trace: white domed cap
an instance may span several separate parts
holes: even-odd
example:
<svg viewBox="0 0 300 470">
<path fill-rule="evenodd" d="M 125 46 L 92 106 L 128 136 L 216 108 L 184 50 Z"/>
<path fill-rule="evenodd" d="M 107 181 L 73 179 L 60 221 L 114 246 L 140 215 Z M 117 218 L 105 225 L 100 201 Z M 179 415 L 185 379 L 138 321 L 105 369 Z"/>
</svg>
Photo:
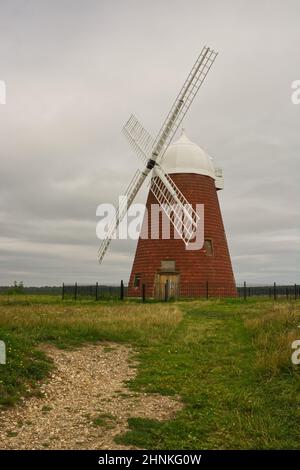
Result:
<svg viewBox="0 0 300 470">
<path fill-rule="evenodd" d="M 215 172 L 211 157 L 210 157 L 197 145 L 189 140 L 183 129 L 182 131 L 182 135 L 177 141 L 170 145 L 166 151 L 162 161 L 162 166 L 167 174 L 182 173 L 194 173 L 209 176 L 215 180 Z"/>
</svg>

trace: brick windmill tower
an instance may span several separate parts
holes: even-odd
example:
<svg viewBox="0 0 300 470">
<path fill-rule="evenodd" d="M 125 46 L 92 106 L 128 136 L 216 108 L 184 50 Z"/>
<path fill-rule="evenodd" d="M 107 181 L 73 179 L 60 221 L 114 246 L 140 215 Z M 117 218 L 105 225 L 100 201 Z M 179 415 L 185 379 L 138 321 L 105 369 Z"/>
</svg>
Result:
<svg viewBox="0 0 300 470">
<path fill-rule="evenodd" d="M 166 285 L 171 296 L 184 295 L 202 295 L 210 289 L 210 295 L 235 295 L 235 284 L 216 190 L 221 189 L 222 177 L 213 167 L 211 160 L 198 146 L 194 144 L 183 134 L 175 144 L 169 145 L 215 60 L 217 53 L 208 47 L 204 47 L 192 68 L 155 139 L 151 137 L 133 115 L 122 128 L 132 147 L 144 163 L 144 168 L 136 171 L 122 199 L 115 218 L 109 227 L 98 251 L 98 257 L 100 264 L 119 225 L 148 175 L 151 173 L 150 189 L 147 204 L 148 212 L 158 205 L 169 220 L 173 228 L 169 238 L 165 238 L 158 221 L 158 236 L 153 238 L 151 230 L 157 221 L 153 222 L 152 218 L 144 219 L 144 226 L 149 225 L 151 237 L 146 239 L 140 237 L 138 243 L 129 284 L 129 295 L 138 295 L 142 284 L 147 286 L 148 295 L 161 297 Z M 203 221 L 197 211 L 197 204 L 204 204 L 204 248 L 201 244 L 197 249 L 189 249 Z"/>
<path fill-rule="evenodd" d="M 214 168 L 211 158 L 197 145 L 189 140 L 184 131 L 179 140 L 168 147 L 163 160 L 164 169 L 187 199 L 195 208 L 197 203 L 203 205 L 204 211 L 204 234 L 202 248 L 188 250 L 180 238 L 171 229 L 169 238 L 163 239 L 162 229 L 163 225 L 162 216 L 159 221 L 156 212 L 151 209 L 158 203 L 152 191 L 149 191 L 147 202 L 147 215 L 144 219 L 142 232 L 148 234 L 148 238 L 139 238 L 129 282 L 129 293 L 136 296 L 142 283 L 147 287 L 147 295 L 161 298 L 165 296 L 166 282 L 169 296 L 203 296 L 207 295 L 216 296 L 236 296 L 235 282 L 219 204 L 217 192 L 223 189 L 223 183 L 222 170 Z M 149 237 L 150 231 L 158 233 L 158 238 L 154 239 Z"/>
</svg>

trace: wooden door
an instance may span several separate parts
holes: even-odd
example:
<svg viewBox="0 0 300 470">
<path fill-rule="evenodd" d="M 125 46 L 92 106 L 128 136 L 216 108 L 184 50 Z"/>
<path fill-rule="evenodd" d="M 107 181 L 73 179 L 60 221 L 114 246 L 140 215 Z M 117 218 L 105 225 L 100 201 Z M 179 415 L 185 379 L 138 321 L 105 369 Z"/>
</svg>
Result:
<svg viewBox="0 0 300 470">
<path fill-rule="evenodd" d="M 165 299 L 166 285 L 167 282 L 168 284 L 168 297 L 171 298 L 177 298 L 179 294 L 179 274 L 172 273 L 168 274 L 169 273 L 165 273 L 161 274 L 158 274 L 157 284 L 156 289 L 156 298 L 163 300 Z"/>
</svg>

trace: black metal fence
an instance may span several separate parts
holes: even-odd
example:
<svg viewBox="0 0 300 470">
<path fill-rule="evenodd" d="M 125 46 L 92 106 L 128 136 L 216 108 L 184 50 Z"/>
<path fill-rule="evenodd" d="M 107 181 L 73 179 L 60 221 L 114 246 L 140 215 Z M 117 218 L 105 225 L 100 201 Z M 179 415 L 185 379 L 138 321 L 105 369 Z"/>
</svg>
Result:
<svg viewBox="0 0 300 470">
<path fill-rule="evenodd" d="M 300 285 L 296 284 L 284 285 L 279 285 L 275 283 L 268 285 L 262 285 L 248 284 L 244 281 L 243 285 L 237 286 L 237 290 L 239 297 L 247 298 L 253 296 L 262 296 L 272 298 L 275 300 L 278 298 L 296 299 L 295 300 L 300 298 Z"/>
<path fill-rule="evenodd" d="M 206 281 L 202 283 L 181 283 L 180 286 L 175 286 L 168 282 L 163 285 L 159 285 L 151 286 L 143 284 L 137 287 L 129 286 L 121 280 L 120 284 L 108 285 L 98 283 L 87 285 L 76 283 L 62 285 L 62 300 L 80 300 L 86 299 L 98 301 L 103 300 L 111 300 L 138 299 L 142 301 L 151 300 L 162 300 L 202 298 L 204 299 L 229 297 L 235 299 L 241 298 L 245 300 L 252 297 L 263 297 L 275 300 L 284 298 L 291 300 L 300 299 L 300 284 L 289 284 L 285 285 L 273 283 L 274 284 L 264 284 L 244 283 L 233 286 L 210 283 Z"/>
<path fill-rule="evenodd" d="M 75 283 L 73 284 L 63 284 L 62 289 L 62 300 L 68 299 L 79 300 L 83 298 L 86 299 L 92 299 L 96 300 L 107 299 L 123 299 L 127 296 L 128 292 L 128 286 L 121 281 L 121 283 L 117 285 L 104 285 L 96 283 L 92 285 L 87 285 Z"/>
</svg>

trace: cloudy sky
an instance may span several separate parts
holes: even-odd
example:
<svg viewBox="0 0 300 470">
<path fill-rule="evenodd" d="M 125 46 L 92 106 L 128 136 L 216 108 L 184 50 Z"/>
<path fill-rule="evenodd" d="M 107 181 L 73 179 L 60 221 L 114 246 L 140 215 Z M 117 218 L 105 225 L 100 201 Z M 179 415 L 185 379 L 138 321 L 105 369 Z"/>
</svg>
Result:
<svg viewBox="0 0 300 470">
<path fill-rule="evenodd" d="M 139 163 L 119 131 L 132 111 L 152 134 L 156 133 L 201 48 L 206 44 L 219 51 L 219 56 L 184 123 L 188 136 L 206 150 L 223 169 L 226 187 L 219 196 L 237 281 L 264 282 L 300 282 L 299 231 L 300 107 L 291 102 L 291 83 L 300 78 L 300 3 L 296 0 L 209 0 L 15 0 L 0 0 L 0 80 L 6 81 L 7 91 L 6 105 L 0 105 L 0 286 L 22 280 L 27 285 L 57 285 L 63 282 L 115 282 L 128 278 L 135 248 L 134 241 L 114 241 L 101 267 L 97 264 L 96 207 L 100 202 L 115 202 L 124 189 Z M 143 200 L 146 194 L 145 188 L 139 199 Z"/>
</svg>

